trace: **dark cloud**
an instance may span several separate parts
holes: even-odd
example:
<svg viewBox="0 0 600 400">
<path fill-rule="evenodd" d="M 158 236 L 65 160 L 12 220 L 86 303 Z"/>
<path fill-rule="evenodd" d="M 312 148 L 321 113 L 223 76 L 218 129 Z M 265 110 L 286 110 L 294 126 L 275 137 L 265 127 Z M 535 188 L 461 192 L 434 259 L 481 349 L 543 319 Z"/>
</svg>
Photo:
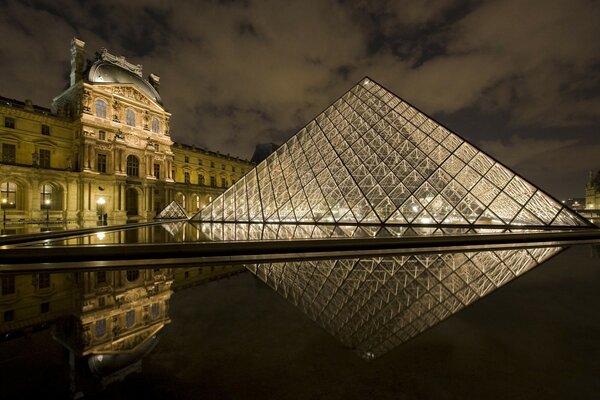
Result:
<svg viewBox="0 0 600 400">
<path fill-rule="evenodd" d="M 50 3 L 34 1 L 6 3 L 0 18 L 0 34 L 7 39 L 0 46 L 1 95 L 23 99 L 28 97 L 43 105 L 63 89 L 68 71 L 69 41 L 75 35 L 86 41 L 90 58 L 100 46 L 144 65 L 145 72 L 161 75 L 161 94 L 173 115 L 172 128 L 174 139 L 249 158 L 256 142 L 282 142 L 366 74 L 420 108 L 444 121 L 468 109 L 477 120 L 495 121 L 502 115 L 501 132 L 494 128 L 496 139 L 508 144 L 514 135 L 525 139 L 542 129 L 550 144 L 562 140 L 599 141 L 590 137 L 589 128 L 600 121 L 600 85 L 599 71 L 600 3 L 586 0 L 542 1 L 493 0 L 488 2 L 436 0 L 419 2 L 401 1 L 311 1 L 201 2 L 127 1 L 79 2 L 72 0 L 58 0 Z M 449 127 L 461 134 L 466 129 L 474 133 L 468 138 L 484 147 L 492 143 L 484 123 L 478 131 L 460 123 Z M 542 158 L 542 168 L 555 174 L 565 170 L 565 159 L 554 165 Z M 576 175 L 584 178 L 586 169 L 599 167 L 577 161 Z M 562 193 L 573 190 L 554 182 L 547 190 Z M 564 137 L 564 127 L 569 127 L 568 137 Z M 226 113 L 213 110 L 233 110 Z"/>
</svg>

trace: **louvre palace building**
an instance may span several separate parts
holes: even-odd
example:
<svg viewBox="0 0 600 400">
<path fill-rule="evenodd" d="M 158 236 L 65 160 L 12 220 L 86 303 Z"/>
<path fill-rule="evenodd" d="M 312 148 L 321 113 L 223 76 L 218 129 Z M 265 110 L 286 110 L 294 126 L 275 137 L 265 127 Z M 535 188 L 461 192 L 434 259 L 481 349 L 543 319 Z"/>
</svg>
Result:
<svg viewBox="0 0 600 400">
<path fill-rule="evenodd" d="M 112 224 L 149 220 L 168 204 L 175 200 L 190 214 L 196 212 L 239 179 L 255 165 L 248 161 L 187 145 L 176 143 L 171 138 L 169 127 L 170 114 L 165 107 L 159 93 L 160 77 L 151 73 L 144 79 L 141 65 L 135 65 L 101 48 L 94 60 L 87 60 L 83 41 L 74 38 L 71 43 L 71 66 L 69 87 L 53 99 L 50 109 L 33 105 L 30 100 L 20 101 L 0 97 L 0 188 L 3 224 L 6 228 L 12 224 L 39 221 L 69 223 L 91 226 L 101 221 Z"/>
</svg>

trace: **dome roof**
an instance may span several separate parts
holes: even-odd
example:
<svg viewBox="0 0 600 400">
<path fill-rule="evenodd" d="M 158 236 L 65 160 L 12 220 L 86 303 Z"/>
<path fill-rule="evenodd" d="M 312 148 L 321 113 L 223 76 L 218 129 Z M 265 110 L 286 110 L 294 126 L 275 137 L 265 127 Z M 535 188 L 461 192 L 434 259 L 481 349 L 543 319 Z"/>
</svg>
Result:
<svg viewBox="0 0 600 400">
<path fill-rule="evenodd" d="M 138 90 L 161 105 L 163 104 L 160 96 L 154 87 L 146 80 L 135 73 L 108 61 L 102 60 L 97 60 L 90 68 L 88 75 L 88 81 L 95 83 L 127 83 L 134 84 Z"/>
<path fill-rule="evenodd" d="M 159 339 L 158 335 L 154 335 L 130 352 L 118 353 L 92 354 L 88 359 L 88 366 L 93 373 L 98 376 L 106 376 L 135 363 L 143 358 L 151 352 L 155 348 L 158 343 Z"/>
</svg>

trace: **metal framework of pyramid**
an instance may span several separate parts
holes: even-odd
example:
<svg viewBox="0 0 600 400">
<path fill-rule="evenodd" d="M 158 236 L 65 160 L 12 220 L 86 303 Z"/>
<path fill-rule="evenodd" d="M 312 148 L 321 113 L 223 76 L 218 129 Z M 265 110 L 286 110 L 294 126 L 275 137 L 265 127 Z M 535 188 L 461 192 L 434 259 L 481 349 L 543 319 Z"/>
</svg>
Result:
<svg viewBox="0 0 600 400">
<path fill-rule="evenodd" d="M 188 215 L 178 202 L 173 201 L 167 205 L 163 210 L 158 213 L 155 219 L 179 219 L 188 218 Z"/>
<path fill-rule="evenodd" d="M 557 227 L 591 226 L 589 222 L 495 160 L 382 87 L 369 78 L 365 78 L 319 115 L 256 167 L 191 219 L 199 221 L 298 223 L 466 225 Z"/>
<path fill-rule="evenodd" d="M 497 250 L 489 251 L 408 255 L 392 257 L 361 258 L 250 264 L 247 268 L 346 346 L 355 349 L 362 356 L 368 359 L 378 357 L 452 315 L 560 252 L 560 247 Z"/>
</svg>

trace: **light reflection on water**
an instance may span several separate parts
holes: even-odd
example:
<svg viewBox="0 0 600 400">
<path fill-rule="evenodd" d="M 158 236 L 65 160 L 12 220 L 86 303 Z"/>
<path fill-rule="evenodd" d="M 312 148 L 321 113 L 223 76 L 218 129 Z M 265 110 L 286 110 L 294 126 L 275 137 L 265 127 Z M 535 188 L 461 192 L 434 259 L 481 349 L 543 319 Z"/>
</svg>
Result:
<svg viewBox="0 0 600 400">
<path fill-rule="evenodd" d="M 5 320 L 0 326 L 3 342 L 0 347 L 19 346 L 19 341 L 37 331 L 50 331 L 53 339 L 70 353 L 70 385 L 76 391 L 97 391 L 136 372 L 142 371 L 142 360 L 160 347 L 161 331 L 171 323 L 170 305 L 175 292 L 190 289 L 249 270 L 345 346 L 355 351 L 366 360 L 373 360 L 386 353 L 562 251 L 559 247 L 423 254 L 377 257 L 357 257 L 345 259 L 301 260 L 283 263 L 260 263 L 243 266 L 101 271 L 82 271 L 58 274 L 2 275 L 3 296 L 0 304 Z M 21 347 L 19 351 L 27 353 L 27 348 Z"/>
</svg>

